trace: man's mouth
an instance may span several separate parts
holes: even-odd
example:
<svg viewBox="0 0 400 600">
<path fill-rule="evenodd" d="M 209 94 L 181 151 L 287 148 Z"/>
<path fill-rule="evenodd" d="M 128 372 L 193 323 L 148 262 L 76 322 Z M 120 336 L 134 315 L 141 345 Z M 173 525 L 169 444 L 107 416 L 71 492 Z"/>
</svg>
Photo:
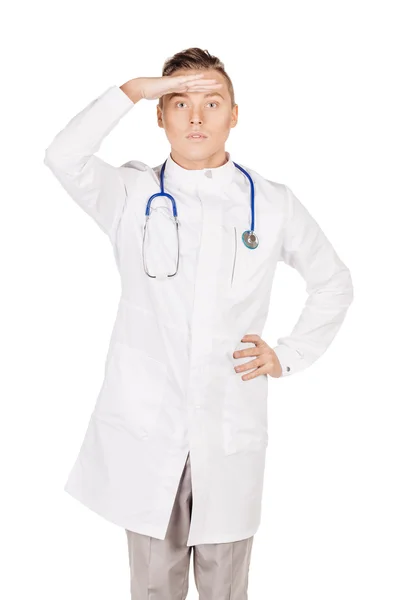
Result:
<svg viewBox="0 0 400 600">
<path fill-rule="evenodd" d="M 207 137 L 206 135 L 200 132 L 193 132 L 187 136 L 187 139 L 206 139 Z"/>
</svg>

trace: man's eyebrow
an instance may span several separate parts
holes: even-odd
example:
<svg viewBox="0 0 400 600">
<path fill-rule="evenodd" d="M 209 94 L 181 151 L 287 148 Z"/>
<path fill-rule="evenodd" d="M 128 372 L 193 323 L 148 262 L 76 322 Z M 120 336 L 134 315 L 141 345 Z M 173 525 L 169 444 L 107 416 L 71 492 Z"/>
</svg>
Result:
<svg viewBox="0 0 400 600">
<path fill-rule="evenodd" d="M 188 98 L 188 94 L 186 93 L 172 93 L 169 98 L 168 100 L 172 100 L 175 97 L 183 97 Z M 223 99 L 225 98 L 218 92 L 211 92 L 204 95 L 205 98 L 213 96 L 219 96 Z"/>
</svg>

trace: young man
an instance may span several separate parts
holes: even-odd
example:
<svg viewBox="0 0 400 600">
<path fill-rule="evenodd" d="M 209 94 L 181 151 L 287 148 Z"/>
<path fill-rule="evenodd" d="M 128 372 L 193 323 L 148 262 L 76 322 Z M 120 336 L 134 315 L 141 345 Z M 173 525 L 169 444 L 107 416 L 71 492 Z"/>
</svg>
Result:
<svg viewBox="0 0 400 600">
<path fill-rule="evenodd" d="M 232 83 L 219 59 L 195 47 L 176 55 L 165 63 L 162 77 L 132 79 L 120 86 L 111 86 L 70 121 L 46 150 L 45 162 L 71 197 L 94 219 L 110 239 L 121 278 L 122 292 L 106 362 L 105 376 L 83 443 L 64 490 L 127 532 L 131 574 L 131 593 L 133 599 L 181 600 L 187 596 L 191 547 L 194 555 L 194 573 L 201 600 L 247 599 L 248 573 L 253 538 L 260 522 L 267 435 L 268 377 L 289 376 L 310 366 L 324 353 L 339 330 L 354 294 L 350 273 L 314 219 L 290 189 L 232 161 L 224 145 L 238 118 Z M 117 168 L 95 156 L 104 138 L 141 99 L 159 99 L 156 116 L 172 147 L 165 164 L 153 168 L 135 159 Z M 295 327 L 272 348 L 260 336 L 265 325 L 273 277 L 278 261 L 283 261 L 303 275 L 309 296 Z"/>
</svg>

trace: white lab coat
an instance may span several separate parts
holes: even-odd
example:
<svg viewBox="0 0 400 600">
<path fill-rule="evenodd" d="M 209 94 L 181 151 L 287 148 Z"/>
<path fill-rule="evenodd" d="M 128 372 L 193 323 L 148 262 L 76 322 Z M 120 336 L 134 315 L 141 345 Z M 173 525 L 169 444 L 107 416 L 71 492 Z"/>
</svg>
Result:
<svg viewBox="0 0 400 600">
<path fill-rule="evenodd" d="M 175 197 L 180 225 L 180 262 L 177 276 L 163 280 L 149 278 L 143 270 L 142 241 L 146 202 L 158 190 L 161 165 L 152 168 L 136 159 L 115 168 L 95 155 L 105 137 L 134 104 L 118 86 L 111 86 L 68 123 L 46 150 L 45 162 L 70 196 L 96 221 L 110 239 L 121 280 L 122 292 L 106 358 L 104 379 L 81 447 L 64 489 L 90 509 L 123 528 L 164 540 L 178 485 L 188 452 L 191 456 L 193 505 L 188 545 L 236 541 L 254 535 L 260 523 L 265 456 L 268 441 L 267 424 L 268 376 L 263 375 L 244 382 L 233 366 L 251 360 L 232 358 L 235 350 L 254 346 L 240 341 L 246 333 L 261 334 L 266 322 L 273 277 L 279 260 L 297 269 L 307 284 L 308 300 L 291 334 L 278 340 L 275 349 L 286 377 L 306 368 L 322 355 L 337 334 L 354 295 L 350 273 L 312 216 L 286 185 L 268 180 L 246 166 L 255 183 L 255 229 L 260 241 L 257 249 L 247 249 L 240 238 L 251 222 L 249 182 L 227 154 L 228 162 L 214 169 L 186 170 L 168 157 L 165 173 L 165 190 Z M 149 270 L 173 271 L 176 246 L 171 235 L 171 223 L 164 220 L 167 243 L 155 234 L 163 229 L 164 208 L 160 208 L 150 237 Z M 167 198 L 154 199 L 152 208 L 172 206 Z"/>
</svg>

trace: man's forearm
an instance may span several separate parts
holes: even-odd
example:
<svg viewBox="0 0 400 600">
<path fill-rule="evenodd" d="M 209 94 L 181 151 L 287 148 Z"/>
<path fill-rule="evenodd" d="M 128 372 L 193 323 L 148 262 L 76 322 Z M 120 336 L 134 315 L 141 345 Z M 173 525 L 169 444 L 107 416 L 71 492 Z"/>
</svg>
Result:
<svg viewBox="0 0 400 600">
<path fill-rule="evenodd" d="M 141 83 L 142 78 L 136 78 L 129 80 L 120 86 L 119 86 L 122 91 L 130 98 L 132 102 L 136 103 L 143 98 L 142 92 Z"/>
</svg>

